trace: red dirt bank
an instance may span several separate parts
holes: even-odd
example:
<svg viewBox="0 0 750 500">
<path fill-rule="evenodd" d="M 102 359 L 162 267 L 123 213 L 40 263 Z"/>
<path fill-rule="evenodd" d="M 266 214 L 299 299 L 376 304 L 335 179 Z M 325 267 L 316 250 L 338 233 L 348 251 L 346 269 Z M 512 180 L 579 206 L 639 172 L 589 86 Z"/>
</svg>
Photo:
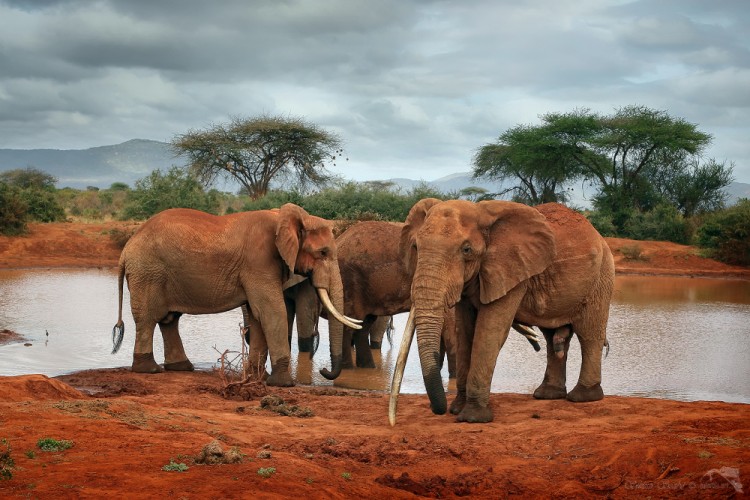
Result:
<svg viewBox="0 0 750 500">
<path fill-rule="evenodd" d="M 259 399 L 236 401 L 221 398 L 219 376 L 207 372 L 140 375 L 121 368 L 77 373 L 52 379 L 42 376 L 0 377 L 0 439 L 7 439 L 15 463 L 10 480 L 0 480 L 1 497 L 77 498 L 81 497 L 272 498 L 295 497 L 325 498 L 504 497 L 724 498 L 744 495 L 750 488 L 750 405 L 709 402 L 685 402 L 609 396 L 597 403 L 573 404 L 563 401 L 535 401 L 530 395 L 492 394 L 495 422 L 485 425 L 459 424 L 449 415 L 432 415 L 425 395 L 401 395 L 397 423 L 392 429 L 386 419 L 388 396 L 382 393 L 314 387 L 268 390 L 288 403 L 312 410 L 310 418 L 287 417 L 260 407 Z M 106 267 L 116 265 L 119 251 L 106 234 L 113 224 L 32 224 L 30 237 L 0 239 L 0 268 L 35 267 Z M 725 277 L 750 279 L 750 271 L 699 258 L 691 247 L 666 243 L 608 239 L 615 253 L 618 272 Z M 239 464 L 197 465 L 193 461 L 210 441 L 217 440 L 226 451 L 235 446 L 246 456 Z M 74 447 L 61 452 L 42 452 L 35 445 L 44 436 L 74 441 Z M 618 247 L 639 244 L 648 261 L 625 261 Z M 186 473 L 161 470 L 171 460 L 190 466 Z M 6 447 L 0 442 L 0 478 Z M 267 478 L 257 473 L 261 468 L 275 471 Z"/>
</svg>

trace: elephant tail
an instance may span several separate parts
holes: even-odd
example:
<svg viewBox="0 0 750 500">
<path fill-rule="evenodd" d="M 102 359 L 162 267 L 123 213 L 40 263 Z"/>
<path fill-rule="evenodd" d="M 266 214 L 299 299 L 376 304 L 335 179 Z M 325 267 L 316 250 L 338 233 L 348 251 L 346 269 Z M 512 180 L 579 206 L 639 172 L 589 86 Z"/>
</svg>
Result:
<svg viewBox="0 0 750 500">
<path fill-rule="evenodd" d="M 119 294 L 118 299 L 118 320 L 112 331 L 112 337 L 113 347 L 112 354 L 117 353 L 121 346 L 124 336 L 124 323 L 122 317 L 123 293 L 125 270 L 125 266 L 122 261 L 119 266 L 118 285 Z"/>
</svg>

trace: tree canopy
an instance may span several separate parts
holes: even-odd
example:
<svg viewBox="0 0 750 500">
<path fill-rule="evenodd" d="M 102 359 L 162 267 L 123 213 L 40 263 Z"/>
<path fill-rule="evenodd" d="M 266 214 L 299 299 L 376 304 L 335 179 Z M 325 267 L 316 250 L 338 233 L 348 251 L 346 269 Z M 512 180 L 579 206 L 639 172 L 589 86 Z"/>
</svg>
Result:
<svg viewBox="0 0 750 500">
<path fill-rule="evenodd" d="M 322 188 L 331 180 L 331 175 L 326 168 L 326 164 L 341 156 L 341 141 L 337 136 L 301 119 L 264 115 L 256 118 L 232 118 L 229 124 L 216 125 L 206 130 L 192 130 L 173 139 L 172 146 L 176 153 L 188 156 L 191 172 L 207 187 L 220 178 L 237 181 L 251 198 L 256 199 L 268 193 L 272 181 L 293 183 L 297 189 L 303 190 L 310 185 Z"/>
<path fill-rule="evenodd" d="M 698 130 L 697 126 L 681 118 L 674 118 L 664 111 L 650 109 L 644 106 L 632 105 L 617 109 L 607 117 L 582 108 L 566 113 L 549 113 L 541 116 L 542 124 L 535 126 L 517 126 L 501 134 L 497 142 L 480 147 L 474 159 L 474 176 L 498 179 L 517 179 L 520 184 L 515 188 L 518 200 L 530 203 L 542 203 L 548 201 L 565 201 L 565 192 L 559 188 L 575 180 L 586 180 L 599 190 L 594 200 L 596 208 L 610 214 L 616 227 L 621 230 L 634 212 L 651 210 L 661 203 L 673 203 L 685 217 L 698 212 L 721 207 L 723 203 L 722 189 L 732 181 L 732 166 L 710 160 L 701 165 L 702 153 L 711 142 L 711 136 Z"/>
</svg>

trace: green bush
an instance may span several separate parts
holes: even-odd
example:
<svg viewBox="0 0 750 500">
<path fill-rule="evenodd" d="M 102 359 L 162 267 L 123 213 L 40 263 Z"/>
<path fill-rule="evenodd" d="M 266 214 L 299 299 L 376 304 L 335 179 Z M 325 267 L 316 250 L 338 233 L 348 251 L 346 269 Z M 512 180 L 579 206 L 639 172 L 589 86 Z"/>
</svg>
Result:
<svg viewBox="0 0 750 500">
<path fill-rule="evenodd" d="M 424 185 L 419 186 L 411 190 L 406 194 L 392 189 L 388 186 L 374 185 L 364 183 L 348 182 L 333 188 L 329 188 L 308 196 L 301 200 L 300 204 L 310 213 L 328 219 L 364 219 L 371 220 L 376 219 L 392 221 L 404 221 L 411 207 L 419 200 L 428 197 L 447 199 L 447 196 Z"/>
<path fill-rule="evenodd" d="M 602 236 L 607 237 L 612 237 L 617 236 L 617 232 L 611 216 L 601 211 L 597 210 L 585 214 L 587 219 Z"/>
<path fill-rule="evenodd" d="M 623 236 L 630 238 L 640 240 L 669 241 L 682 244 L 690 244 L 692 237 L 692 229 L 690 224 L 679 212 L 676 207 L 666 204 L 660 204 L 647 212 L 636 212 L 624 225 Z"/>
<path fill-rule="evenodd" d="M 26 216 L 27 205 L 20 195 L 20 189 L 0 181 L 0 234 L 11 235 L 23 234 L 26 230 L 27 214 Z"/>
<path fill-rule="evenodd" d="M 707 215 L 697 232 L 699 246 L 709 250 L 711 257 L 733 265 L 750 265 L 750 199 L 742 199 L 732 207 Z"/>
<path fill-rule="evenodd" d="M 30 188 L 20 190 L 21 197 L 27 205 L 27 216 L 32 220 L 40 222 L 53 222 L 65 220 L 65 211 L 58 201 L 53 190 Z"/>
<path fill-rule="evenodd" d="M 216 214 L 219 208 L 219 195 L 214 189 L 206 193 L 200 183 L 179 167 L 173 167 L 165 174 L 158 170 L 154 171 L 148 176 L 136 181 L 136 188 L 131 191 L 122 214 L 122 219 L 146 219 L 164 210 L 171 208 L 190 208 Z"/>
</svg>

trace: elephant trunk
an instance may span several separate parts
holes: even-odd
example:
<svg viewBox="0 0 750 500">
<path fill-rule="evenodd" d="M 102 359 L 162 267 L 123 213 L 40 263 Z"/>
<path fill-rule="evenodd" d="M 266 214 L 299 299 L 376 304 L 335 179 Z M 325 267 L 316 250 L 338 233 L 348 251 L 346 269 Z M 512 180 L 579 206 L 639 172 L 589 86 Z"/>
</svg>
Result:
<svg viewBox="0 0 750 500">
<path fill-rule="evenodd" d="M 340 375 L 342 368 L 343 322 L 344 318 L 340 311 L 344 311 L 344 304 L 343 287 L 338 265 L 333 265 L 331 271 L 331 276 L 329 284 L 330 300 L 324 288 L 317 288 L 321 301 L 329 311 L 329 337 L 331 361 L 331 370 L 324 368 L 320 370 L 321 375 L 329 380 L 334 380 Z"/>
<path fill-rule="evenodd" d="M 426 391 L 429 397 L 433 414 L 444 414 L 447 410 L 447 401 L 441 374 L 441 367 L 440 344 L 446 307 L 446 298 L 448 294 L 444 286 L 440 286 L 442 279 L 435 277 L 415 276 L 412 299 L 414 309 L 418 348 L 422 372 Z"/>
</svg>

